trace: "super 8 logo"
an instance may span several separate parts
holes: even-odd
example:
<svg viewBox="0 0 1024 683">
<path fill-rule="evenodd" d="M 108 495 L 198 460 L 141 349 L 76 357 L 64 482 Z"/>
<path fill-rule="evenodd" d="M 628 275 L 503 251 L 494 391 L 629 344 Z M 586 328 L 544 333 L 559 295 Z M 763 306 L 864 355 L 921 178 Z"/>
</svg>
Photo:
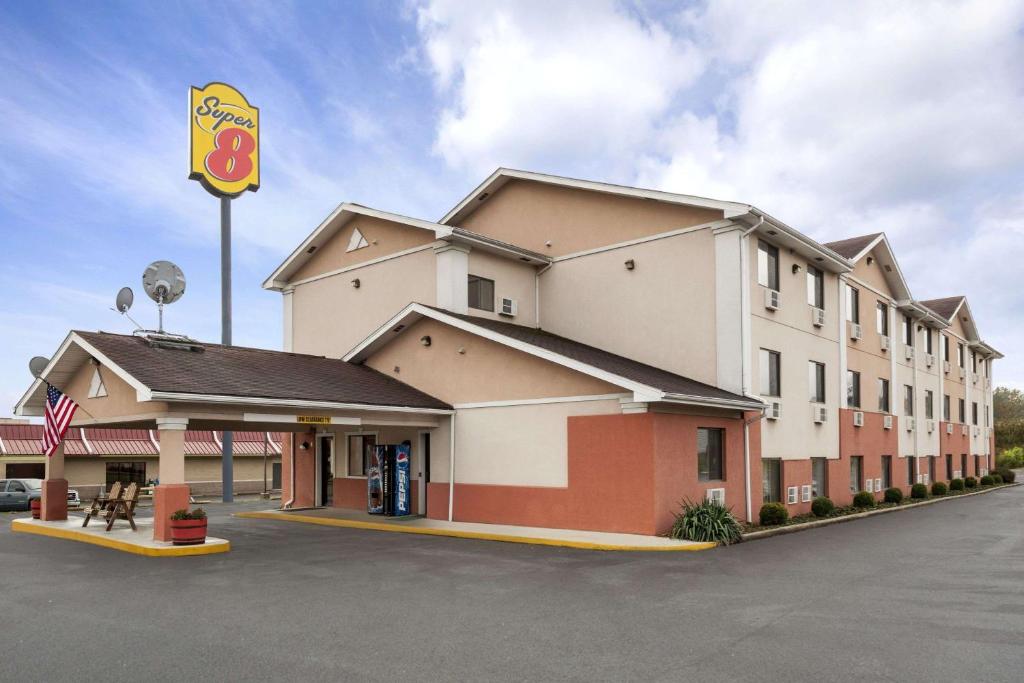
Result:
<svg viewBox="0 0 1024 683">
<path fill-rule="evenodd" d="M 250 104 L 242 94 L 231 86 L 221 83 L 211 83 L 203 88 L 191 87 L 190 95 L 190 178 L 199 180 L 208 191 L 217 196 L 236 196 L 247 190 L 256 190 L 259 186 L 259 109 Z"/>
</svg>

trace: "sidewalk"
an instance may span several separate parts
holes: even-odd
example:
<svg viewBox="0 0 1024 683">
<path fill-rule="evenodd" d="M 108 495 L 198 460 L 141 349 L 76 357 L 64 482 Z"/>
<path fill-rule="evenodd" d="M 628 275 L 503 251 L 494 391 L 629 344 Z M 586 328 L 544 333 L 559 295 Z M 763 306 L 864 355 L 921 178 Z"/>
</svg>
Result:
<svg viewBox="0 0 1024 683">
<path fill-rule="evenodd" d="M 664 537 L 619 533 L 544 528 L 437 520 L 417 516 L 393 518 L 336 508 L 320 508 L 295 511 L 270 510 L 259 512 L 235 513 L 238 518 L 263 519 L 339 527 L 414 534 L 440 536 L 609 551 L 697 551 L 713 548 L 717 544 L 675 540 Z"/>
<path fill-rule="evenodd" d="M 138 531 L 133 531 L 126 522 L 119 521 L 113 530 L 107 533 L 105 520 L 97 519 L 87 527 L 81 527 L 85 516 L 69 515 L 65 521 L 44 521 L 31 518 L 12 519 L 11 528 L 14 532 L 40 535 L 92 544 L 149 557 L 165 557 L 199 555 L 222 553 L 230 551 L 230 543 L 223 538 L 207 537 L 206 542 L 200 545 L 184 546 L 175 546 L 168 542 L 161 542 L 153 539 L 153 518 L 134 518 Z"/>
</svg>

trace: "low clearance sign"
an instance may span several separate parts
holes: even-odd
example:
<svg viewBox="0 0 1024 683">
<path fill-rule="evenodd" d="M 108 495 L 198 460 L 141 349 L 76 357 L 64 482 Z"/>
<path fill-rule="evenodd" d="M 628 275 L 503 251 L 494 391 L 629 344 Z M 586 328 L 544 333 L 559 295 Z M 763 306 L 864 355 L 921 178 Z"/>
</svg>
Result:
<svg viewBox="0 0 1024 683">
<path fill-rule="evenodd" d="M 256 191 L 259 187 L 259 109 L 251 105 L 239 91 L 226 83 L 212 82 L 202 88 L 190 87 L 190 179 L 199 180 L 206 190 L 218 197 L 235 197 L 248 190 Z"/>
</svg>

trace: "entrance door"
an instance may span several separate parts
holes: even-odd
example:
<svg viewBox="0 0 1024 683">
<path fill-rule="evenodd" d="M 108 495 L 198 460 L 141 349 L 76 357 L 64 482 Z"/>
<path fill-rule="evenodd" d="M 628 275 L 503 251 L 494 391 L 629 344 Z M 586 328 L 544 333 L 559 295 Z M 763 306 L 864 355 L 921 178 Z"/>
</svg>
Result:
<svg viewBox="0 0 1024 683">
<path fill-rule="evenodd" d="M 430 432 L 420 432 L 420 438 L 421 442 L 420 453 L 418 460 L 418 494 L 417 496 L 418 514 L 425 516 L 427 511 L 427 490 L 430 479 Z"/>
<path fill-rule="evenodd" d="M 334 474 L 332 469 L 333 457 L 333 436 L 327 435 L 318 436 L 318 498 L 317 505 L 326 506 L 332 504 L 333 494 L 333 480 Z"/>
</svg>

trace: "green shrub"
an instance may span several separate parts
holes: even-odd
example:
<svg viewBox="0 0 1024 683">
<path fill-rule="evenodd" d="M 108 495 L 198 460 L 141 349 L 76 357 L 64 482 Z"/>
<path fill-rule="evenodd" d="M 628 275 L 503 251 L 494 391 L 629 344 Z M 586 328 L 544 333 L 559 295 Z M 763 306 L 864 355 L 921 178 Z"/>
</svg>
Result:
<svg viewBox="0 0 1024 683">
<path fill-rule="evenodd" d="M 927 498 L 928 494 L 928 489 L 926 485 L 922 483 L 915 483 L 911 488 L 911 498 L 916 499 L 923 499 Z"/>
<path fill-rule="evenodd" d="M 1004 482 L 1002 475 L 998 473 L 993 473 L 991 476 L 995 484 L 1003 484 Z"/>
<path fill-rule="evenodd" d="M 770 502 L 764 504 L 760 510 L 759 515 L 760 525 L 765 526 L 778 525 L 783 523 L 788 520 L 788 512 L 783 504 L 778 502 Z"/>
<path fill-rule="evenodd" d="M 993 477 L 990 475 L 983 475 L 980 480 L 980 484 L 983 486 L 990 486 L 995 483 Z"/>
<path fill-rule="evenodd" d="M 950 481 L 949 487 L 951 491 L 960 491 L 964 490 L 965 483 L 962 478 L 956 478 Z"/>
<path fill-rule="evenodd" d="M 1024 468 L 1024 447 L 1017 446 L 1005 450 L 997 456 L 996 462 L 997 468 Z"/>
<path fill-rule="evenodd" d="M 1015 480 L 1015 473 L 1012 469 L 1000 467 L 996 471 L 1002 478 L 1005 483 L 1013 483 Z"/>
<path fill-rule="evenodd" d="M 180 509 L 172 513 L 171 519 L 176 521 L 183 520 L 200 520 L 208 518 L 205 512 L 202 508 L 197 508 L 191 511 L 187 509 Z"/>
<path fill-rule="evenodd" d="M 870 508 L 875 506 L 875 500 L 873 494 L 866 491 L 860 491 L 853 497 L 853 506 L 859 508 Z"/>
<path fill-rule="evenodd" d="M 834 511 L 835 506 L 831 499 L 825 496 L 821 496 L 816 498 L 812 501 L 811 508 L 812 513 L 817 517 L 821 518 L 826 517 Z"/>
<path fill-rule="evenodd" d="M 902 490 L 897 487 L 892 487 L 885 490 L 884 495 L 884 502 L 898 504 L 902 502 L 904 496 Z"/>
<path fill-rule="evenodd" d="M 965 477 L 964 484 L 967 489 L 971 489 L 976 488 L 978 484 L 977 480 L 973 477 Z"/>
<path fill-rule="evenodd" d="M 732 514 L 730 509 L 716 501 L 707 500 L 699 502 L 682 501 L 680 513 L 676 513 L 674 522 L 669 534 L 671 538 L 701 542 L 716 542 L 726 545 L 738 542 L 742 539 L 740 524 Z"/>
<path fill-rule="evenodd" d="M 932 495 L 938 496 L 942 496 L 948 494 L 948 488 L 946 484 L 940 481 L 932 483 L 931 490 Z"/>
</svg>

